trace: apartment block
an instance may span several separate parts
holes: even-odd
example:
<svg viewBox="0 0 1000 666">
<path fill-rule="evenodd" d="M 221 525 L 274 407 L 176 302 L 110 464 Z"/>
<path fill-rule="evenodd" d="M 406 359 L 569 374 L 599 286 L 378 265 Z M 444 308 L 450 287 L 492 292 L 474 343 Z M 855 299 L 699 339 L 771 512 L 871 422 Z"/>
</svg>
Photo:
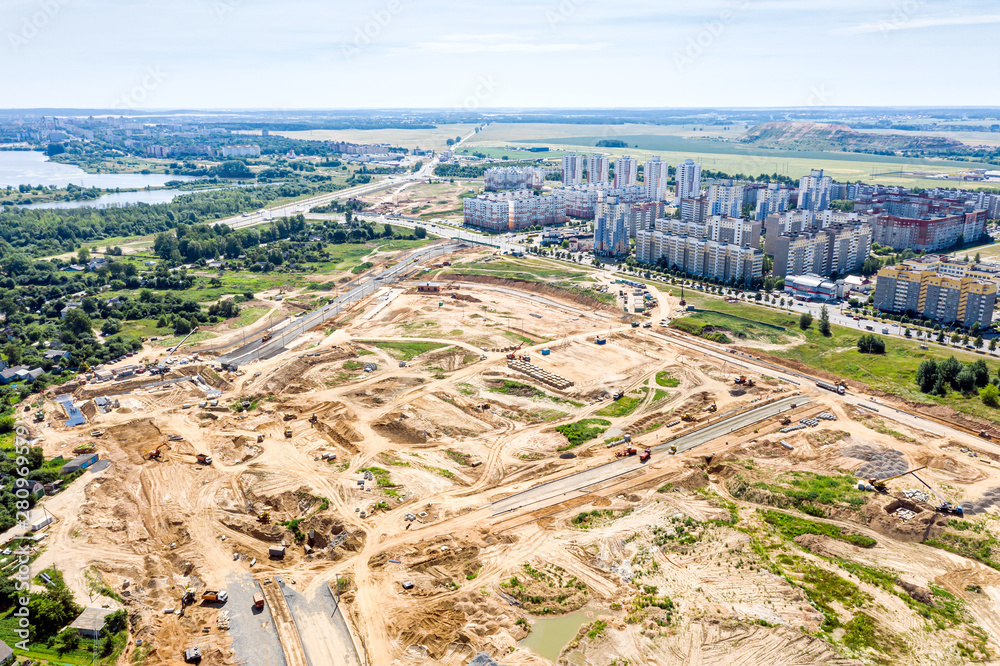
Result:
<svg viewBox="0 0 1000 666">
<path fill-rule="evenodd" d="M 701 194 L 700 184 L 701 174 L 701 165 L 694 162 L 689 158 L 677 166 L 675 174 L 676 185 L 675 190 L 675 206 L 680 204 L 681 201 L 686 198 L 698 198 Z"/>
<path fill-rule="evenodd" d="M 609 156 L 605 155 L 591 155 L 587 157 L 587 162 L 588 184 L 606 184 L 608 181 L 610 166 Z"/>
<path fill-rule="evenodd" d="M 534 167 L 493 167 L 485 171 L 484 176 L 485 189 L 491 192 L 505 190 L 528 189 L 539 189 L 543 187 L 545 180 L 545 169 Z"/>
<path fill-rule="evenodd" d="M 644 167 L 644 177 L 647 196 L 651 201 L 665 201 L 667 196 L 667 190 L 669 179 L 669 166 L 667 162 L 661 161 L 659 156 L 655 156 L 650 160 L 645 162 Z"/>
<path fill-rule="evenodd" d="M 755 190 L 755 216 L 757 220 L 764 221 L 768 216 L 785 212 L 789 209 L 790 193 L 788 188 L 782 185 L 773 183 L 769 183 L 766 188 L 760 188 Z"/>
<path fill-rule="evenodd" d="M 834 273 L 842 274 L 859 270 L 870 253 L 872 231 L 869 223 L 836 224 L 821 230 L 780 235 L 765 238 L 765 251 L 774 256 L 773 276 L 778 277 L 808 274 L 828 277 Z"/>
<path fill-rule="evenodd" d="M 711 213 L 711 207 L 708 201 L 707 197 L 692 197 L 681 199 L 679 204 L 681 220 L 702 223 L 706 220 Z"/>
<path fill-rule="evenodd" d="M 573 153 L 562 156 L 562 181 L 565 186 L 575 186 L 583 184 L 584 156 Z"/>
<path fill-rule="evenodd" d="M 721 183 L 714 183 L 708 187 L 707 198 L 711 215 L 724 215 L 730 217 L 739 217 L 742 212 L 745 186 L 731 181 Z"/>
<path fill-rule="evenodd" d="M 596 215 L 594 250 L 595 254 L 606 256 L 623 256 L 629 253 L 629 235 L 628 222 L 632 205 L 619 202 L 616 196 L 605 197 L 598 203 Z"/>
<path fill-rule="evenodd" d="M 227 158 L 232 157 L 260 157 L 261 153 L 261 149 L 259 145 L 230 145 L 226 146 L 223 146 L 221 152 L 222 156 Z"/>
<path fill-rule="evenodd" d="M 610 188 L 606 185 L 588 184 L 571 187 L 566 187 L 561 190 L 566 200 L 567 215 L 584 219 L 595 219 L 597 204 L 602 196 L 613 196 L 618 198 L 620 202 L 629 204 L 647 201 L 645 187 L 637 185 L 624 188 Z"/>
<path fill-rule="evenodd" d="M 623 156 L 615 160 L 615 166 L 614 187 L 617 188 L 635 186 L 638 182 L 638 160 L 628 156 Z"/>
<path fill-rule="evenodd" d="M 526 191 L 507 191 L 509 192 L 488 193 L 464 200 L 464 222 L 468 225 L 496 231 L 511 231 L 522 230 L 532 226 L 558 224 L 566 221 L 566 201 L 560 190 L 548 196 L 538 196 Z"/>
<path fill-rule="evenodd" d="M 998 285 L 992 281 L 969 277 L 953 277 L 930 270 L 914 270 L 904 265 L 885 267 L 878 272 L 874 299 L 874 306 L 881 311 L 900 313 L 910 312 L 934 321 L 947 324 L 956 323 L 969 327 L 977 323 L 982 327 L 988 327 L 992 322 Z"/>
<path fill-rule="evenodd" d="M 875 226 L 874 240 L 880 244 L 890 246 L 898 250 L 907 249 L 931 252 L 948 248 L 956 244 L 961 237 L 967 240 L 977 240 L 984 234 L 988 211 L 980 209 L 967 212 L 960 212 L 938 217 L 909 218 L 891 214 L 879 215 Z"/>
<path fill-rule="evenodd" d="M 762 275 L 763 253 L 757 245 L 760 229 L 760 222 L 719 216 L 706 224 L 669 219 L 657 219 L 654 229 L 638 231 L 636 235 L 636 259 L 644 263 L 657 263 L 683 270 L 690 274 L 724 280 L 736 280 L 748 283 Z M 752 243 L 746 243 L 749 239 L 754 239 Z"/>
<path fill-rule="evenodd" d="M 824 175 L 823 169 L 812 169 L 809 176 L 800 178 L 798 209 L 817 211 L 829 208 L 833 183 L 832 178 Z"/>
</svg>

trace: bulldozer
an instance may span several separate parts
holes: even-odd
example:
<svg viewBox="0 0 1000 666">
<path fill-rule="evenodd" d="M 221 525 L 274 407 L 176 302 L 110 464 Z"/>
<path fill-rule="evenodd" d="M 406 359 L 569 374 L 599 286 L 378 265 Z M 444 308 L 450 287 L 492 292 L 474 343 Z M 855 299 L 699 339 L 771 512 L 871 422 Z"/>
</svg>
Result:
<svg viewBox="0 0 1000 666">
<path fill-rule="evenodd" d="M 287 438 L 292 438 L 293 436 L 293 432 L 291 427 L 286 427 L 284 431 L 284 437 Z"/>
<path fill-rule="evenodd" d="M 697 420 L 696 417 L 690 414 L 685 414 L 680 417 L 682 421 L 689 422 L 694 422 Z"/>
<path fill-rule="evenodd" d="M 791 424 L 791 419 L 789 416 L 785 415 L 781 417 L 779 421 L 781 425 L 786 426 Z"/>
<path fill-rule="evenodd" d="M 150 460 L 162 460 L 162 449 L 166 448 L 169 450 L 170 448 L 167 442 L 162 443 L 154 449 L 149 451 L 147 454 L 147 458 Z"/>
</svg>

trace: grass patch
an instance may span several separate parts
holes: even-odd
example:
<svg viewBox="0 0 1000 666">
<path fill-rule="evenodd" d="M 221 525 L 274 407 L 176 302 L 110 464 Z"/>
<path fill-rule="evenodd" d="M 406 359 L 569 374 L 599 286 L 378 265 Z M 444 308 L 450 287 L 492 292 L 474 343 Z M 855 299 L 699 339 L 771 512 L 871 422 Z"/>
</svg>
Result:
<svg viewBox="0 0 1000 666">
<path fill-rule="evenodd" d="M 520 571 L 500 583 L 500 587 L 507 593 L 522 602 L 525 611 L 537 615 L 560 614 L 579 609 L 587 603 L 588 587 L 575 577 L 569 576 L 565 570 L 555 565 L 547 564 L 541 570 L 533 568 L 530 564 L 523 564 Z"/>
<path fill-rule="evenodd" d="M 1000 558 L 998 558 L 1000 543 L 996 538 L 988 534 L 984 536 L 960 534 L 954 532 L 946 531 L 935 539 L 924 541 L 926 545 L 937 547 L 981 562 L 995 569 L 1000 570 Z"/>
<path fill-rule="evenodd" d="M 653 405 L 665 399 L 669 394 L 667 391 L 661 389 L 657 389 L 654 394 L 652 401 Z"/>
<path fill-rule="evenodd" d="M 381 349 L 385 351 L 398 360 L 409 361 L 421 354 L 449 346 L 443 343 L 427 342 L 387 342 L 359 341 L 365 344 L 371 344 L 376 345 Z"/>
<path fill-rule="evenodd" d="M 359 274 L 364 272 L 374 267 L 374 263 L 367 261 L 361 263 L 354 267 L 351 271 L 354 274 Z"/>
<path fill-rule="evenodd" d="M 240 314 L 229 322 L 229 328 L 234 329 L 241 328 L 252 324 L 256 322 L 269 311 L 267 308 L 245 308 L 240 311 Z"/>
<path fill-rule="evenodd" d="M 497 386 L 491 386 L 487 389 L 491 392 L 527 398 L 546 397 L 544 392 L 531 385 L 511 380 L 504 379 Z"/>
<path fill-rule="evenodd" d="M 765 511 L 763 515 L 765 522 L 776 527 L 784 538 L 791 540 L 801 535 L 807 534 L 820 535 L 847 542 L 861 547 L 868 548 L 875 546 L 878 541 L 866 536 L 849 533 L 845 533 L 837 526 L 804 519 L 775 511 Z"/>
<path fill-rule="evenodd" d="M 445 451 L 445 454 L 453 461 L 463 466 L 469 467 L 472 463 L 470 454 L 449 449 Z"/>
<path fill-rule="evenodd" d="M 661 371 L 656 374 L 655 380 L 657 385 L 669 388 L 677 388 L 680 384 L 680 380 L 672 376 L 672 374 L 668 371 Z"/>
<path fill-rule="evenodd" d="M 556 427 L 556 431 L 564 435 L 570 443 L 567 446 L 561 447 L 557 450 L 564 451 L 573 448 L 587 442 L 600 436 L 611 426 L 611 422 L 604 419 L 592 418 L 588 418 L 572 423 L 563 425 Z"/>
<path fill-rule="evenodd" d="M 807 472 L 789 472 L 776 477 L 773 483 L 753 482 L 741 474 L 736 475 L 727 483 L 727 487 L 733 496 L 743 500 L 783 508 L 793 507 L 815 516 L 825 516 L 826 512 L 821 505 L 825 506 L 858 509 L 868 501 L 868 495 L 857 489 L 857 478 L 847 475 L 828 476 Z"/>
<path fill-rule="evenodd" d="M 572 524 L 578 528 L 585 529 L 606 524 L 614 519 L 622 517 L 631 513 L 631 509 L 618 512 L 608 509 L 596 509 L 589 512 L 583 512 L 579 513 L 571 519 Z"/>
<path fill-rule="evenodd" d="M 614 418 L 627 416 L 634 412 L 637 407 L 643 402 L 644 395 L 639 397 L 624 396 L 616 401 L 612 401 L 608 406 L 604 407 L 596 412 L 596 415 Z"/>
</svg>

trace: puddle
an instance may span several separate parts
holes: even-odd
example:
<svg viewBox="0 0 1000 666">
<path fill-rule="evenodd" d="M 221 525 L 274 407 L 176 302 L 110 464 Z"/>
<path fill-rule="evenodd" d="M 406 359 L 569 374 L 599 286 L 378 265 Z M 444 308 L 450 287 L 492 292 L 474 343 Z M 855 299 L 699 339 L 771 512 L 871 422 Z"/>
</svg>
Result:
<svg viewBox="0 0 1000 666">
<path fill-rule="evenodd" d="M 520 646 L 528 649 L 537 655 L 550 661 L 555 662 L 563 648 L 574 638 L 580 627 L 595 620 L 599 615 L 609 614 L 608 610 L 587 606 L 579 610 L 569 614 L 553 617 L 538 617 L 528 616 L 531 623 L 531 632 L 528 637 L 519 642 Z"/>
</svg>

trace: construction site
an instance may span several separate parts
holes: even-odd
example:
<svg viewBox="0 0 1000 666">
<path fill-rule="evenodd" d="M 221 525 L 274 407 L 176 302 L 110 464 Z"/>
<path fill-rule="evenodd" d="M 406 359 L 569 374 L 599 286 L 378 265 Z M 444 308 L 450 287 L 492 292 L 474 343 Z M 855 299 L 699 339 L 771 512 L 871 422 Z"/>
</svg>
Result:
<svg viewBox="0 0 1000 666">
<path fill-rule="evenodd" d="M 548 281 L 486 279 L 460 269 L 491 256 L 489 249 L 468 247 L 427 259 L 391 284 L 377 283 L 351 303 L 284 334 L 276 325 L 255 338 L 256 358 L 239 331 L 181 351 L 187 362 L 156 377 L 77 385 L 67 394 L 87 423 L 68 427 L 62 404 L 47 399 L 41 421 L 28 424 L 47 457 L 92 450 L 105 462 L 44 502 L 55 519 L 36 567 L 56 566 L 79 599 L 128 611 L 132 629 L 121 664 L 323 665 L 331 664 L 962 664 L 1000 656 L 1000 559 L 996 520 L 1000 506 L 1000 449 L 972 431 L 907 410 L 906 405 L 760 358 L 752 341 L 718 344 L 654 323 L 683 315 L 680 293 L 650 284 L 647 311 L 640 317 L 602 295 L 619 293 L 618 276 L 593 268 L 572 290 Z M 85 572 L 95 570 L 114 594 L 94 597 Z"/>
</svg>

